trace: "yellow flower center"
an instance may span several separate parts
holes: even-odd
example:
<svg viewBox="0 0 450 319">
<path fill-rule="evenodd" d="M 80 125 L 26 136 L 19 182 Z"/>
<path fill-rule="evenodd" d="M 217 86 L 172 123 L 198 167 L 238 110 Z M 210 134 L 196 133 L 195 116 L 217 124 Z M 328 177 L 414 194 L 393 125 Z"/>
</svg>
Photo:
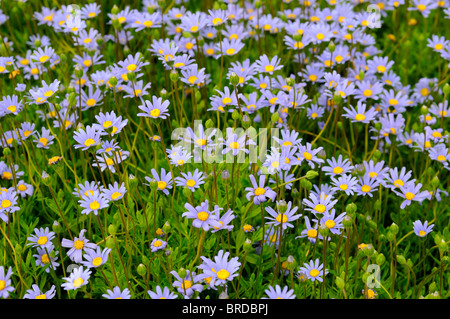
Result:
<svg viewBox="0 0 450 319">
<path fill-rule="evenodd" d="M 405 194 L 405 198 L 408 200 L 410 200 L 414 199 L 415 196 L 416 195 L 410 192 L 408 192 Z"/>
<path fill-rule="evenodd" d="M 39 59 L 39 60 L 41 63 L 45 63 L 49 58 L 49 56 L 45 55 L 43 57 L 42 55 Z"/>
<path fill-rule="evenodd" d="M 370 97 L 372 94 L 373 93 L 372 90 L 368 89 L 366 89 L 365 91 L 364 89 L 363 95 L 366 97 Z"/>
<path fill-rule="evenodd" d="M 395 180 L 393 184 L 397 187 L 404 186 L 404 182 L 400 179 L 396 179 L 398 180 Z"/>
<path fill-rule="evenodd" d="M 423 11 L 427 8 L 426 5 L 422 4 L 418 4 L 420 5 L 417 5 L 417 9 L 421 11 Z"/>
<path fill-rule="evenodd" d="M 197 78 L 196 76 L 191 76 L 188 78 L 188 82 L 192 84 L 194 84 L 196 82 Z"/>
<path fill-rule="evenodd" d="M 260 187 L 258 187 L 254 192 L 256 196 L 264 195 L 265 193 L 265 189 Z"/>
<path fill-rule="evenodd" d="M 46 236 L 41 236 L 40 238 L 39 236 L 37 243 L 40 245 L 44 245 L 46 244 L 48 240 Z"/>
<path fill-rule="evenodd" d="M 88 99 L 86 102 L 87 105 L 91 107 L 96 104 L 96 100 L 91 98 L 92 99 Z"/>
<path fill-rule="evenodd" d="M 332 220 L 328 220 L 325 222 L 325 226 L 330 229 L 334 227 L 335 226 L 335 222 Z"/>
<path fill-rule="evenodd" d="M 4 199 L 3 201 L 2 199 L 1 206 L 1 207 L 6 209 L 7 208 L 11 207 L 12 204 L 10 200 Z"/>
<path fill-rule="evenodd" d="M 273 72 L 274 70 L 274 66 L 273 66 L 269 64 L 270 65 L 265 66 L 265 71 L 268 72 Z"/>
<path fill-rule="evenodd" d="M 203 211 L 201 213 L 200 211 L 197 215 L 197 218 L 202 221 L 206 221 L 208 219 L 209 215 L 207 212 Z"/>
<path fill-rule="evenodd" d="M 167 183 L 163 181 L 159 181 L 157 184 L 158 189 L 163 190 L 166 188 L 167 184 Z"/>
<path fill-rule="evenodd" d="M 24 191 L 28 188 L 23 184 L 19 184 L 21 185 L 18 185 L 18 189 L 23 192 Z"/>
<path fill-rule="evenodd" d="M 188 180 L 187 180 L 186 184 L 188 187 L 192 187 L 196 185 L 196 184 L 195 180 L 191 179 L 190 179 Z"/>
<path fill-rule="evenodd" d="M 317 39 L 319 40 L 323 40 L 325 37 L 326 36 L 322 33 L 318 33 L 316 36 Z"/>
<path fill-rule="evenodd" d="M 183 289 L 188 289 L 192 286 L 192 282 L 188 280 L 184 280 L 182 286 Z"/>
<path fill-rule="evenodd" d="M 433 131 L 432 136 L 436 138 L 441 138 L 442 136 L 443 135 L 439 132 L 434 132 Z"/>
<path fill-rule="evenodd" d="M 318 230 L 313 229 L 309 229 L 307 233 L 307 236 L 310 238 L 316 238 L 318 232 L 316 231 Z"/>
<path fill-rule="evenodd" d="M 286 223 L 288 220 L 287 216 L 284 214 L 283 213 L 279 214 L 276 218 L 276 221 L 279 223 Z"/>
<path fill-rule="evenodd" d="M 50 261 L 48 256 L 47 254 L 43 254 L 41 257 L 41 262 L 44 264 L 50 263 L 48 262 Z"/>
<path fill-rule="evenodd" d="M 0 291 L 1 291 L 5 288 L 6 284 L 4 280 L 0 280 Z"/>
<path fill-rule="evenodd" d="M 84 280 L 82 278 L 78 278 L 74 280 L 73 285 L 73 286 L 77 288 L 81 286 L 83 284 Z"/>
<path fill-rule="evenodd" d="M 429 90 L 426 88 L 422 88 L 420 92 L 422 96 L 427 96 L 429 94 Z"/>
<path fill-rule="evenodd" d="M 162 244 L 163 243 L 159 240 L 157 240 L 152 244 L 156 247 L 160 247 Z"/>
<path fill-rule="evenodd" d="M 226 50 L 226 53 L 229 55 L 233 55 L 234 54 L 236 50 L 234 48 L 230 48 Z"/>
<path fill-rule="evenodd" d="M 377 71 L 381 73 L 384 73 L 386 71 L 386 67 L 382 65 L 378 65 L 380 66 L 377 66 Z"/>
<path fill-rule="evenodd" d="M 369 175 L 371 178 L 376 177 L 379 175 L 375 172 L 370 172 Z"/>
<path fill-rule="evenodd" d="M 84 143 L 84 144 L 86 147 L 90 147 L 92 144 L 95 144 L 95 140 L 91 138 L 87 139 Z"/>
<path fill-rule="evenodd" d="M 319 204 L 315 206 L 314 210 L 315 210 L 320 213 L 323 213 L 326 209 L 326 208 L 323 204 Z"/>
<path fill-rule="evenodd" d="M 363 185 L 361 189 L 362 191 L 366 193 L 370 192 L 371 188 L 369 185 Z"/>
<path fill-rule="evenodd" d="M 220 24 L 224 21 L 220 18 L 216 17 L 217 18 L 214 18 L 212 22 L 214 26 L 215 25 Z"/>
<path fill-rule="evenodd" d="M 100 205 L 97 201 L 93 201 L 89 206 L 92 210 L 97 210 L 100 206 Z"/>
<path fill-rule="evenodd" d="M 112 199 L 114 200 L 121 196 L 122 194 L 119 192 L 114 192 L 111 196 Z"/>
<path fill-rule="evenodd" d="M 74 248 L 78 250 L 83 249 L 84 245 L 84 242 L 80 240 L 76 240 L 74 243 Z"/>
<path fill-rule="evenodd" d="M 317 277 L 319 275 L 319 271 L 316 269 L 312 269 L 310 272 L 310 276 L 313 277 Z"/>
<path fill-rule="evenodd" d="M 419 232 L 419 236 L 423 237 L 424 235 L 425 237 L 426 232 L 424 230 L 420 230 Z"/>
<path fill-rule="evenodd" d="M 229 276 L 230 274 L 227 270 L 223 269 L 221 269 L 221 270 L 217 272 L 217 277 L 222 280 L 226 280 Z"/>
<path fill-rule="evenodd" d="M 154 109 L 150 111 L 150 116 L 156 118 L 157 118 L 160 114 L 161 113 L 159 109 Z"/>
<path fill-rule="evenodd" d="M 304 152 L 303 155 L 306 160 L 311 160 L 312 159 L 312 155 L 308 152 Z"/>
<path fill-rule="evenodd" d="M 348 187 L 348 185 L 346 184 L 342 184 L 338 187 L 340 187 L 340 189 L 345 191 Z"/>
<path fill-rule="evenodd" d="M 444 155 L 439 155 L 437 158 L 438 161 L 443 162 L 447 159 L 446 158 Z"/>
<path fill-rule="evenodd" d="M 44 294 L 40 294 L 42 295 L 38 295 L 34 298 L 37 299 L 47 299 L 47 296 Z"/>
<path fill-rule="evenodd" d="M 235 142 L 231 142 L 233 143 L 230 143 L 230 148 L 234 149 L 238 149 L 239 147 L 239 143 Z"/>
<path fill-rule="evenodd" d="M 147 20 L 148 21 L 144 21 L 143 24 L 145 27 L 151 27 L 153 25 L 153 21 Z"/>
<path fill-rule="evenodd" d="M 340 174 L 344 171 L 343 170 L 341 167 L 337 166 L 333 169 L 333 173 L 336 174 Z"/>
<path fill-rule="evenodd" d="M 8 110 L 13 113 L 16 112 L 17 108 L 15 105 L 11 105 L 7 107 L 7 111 Z"/>
<path fill-rule="evenodd" d="M 313 74 L 309 76 L 309 80 L 313 81 L 313 82 L 317 80 L 317 76 Z"/>
</svg>

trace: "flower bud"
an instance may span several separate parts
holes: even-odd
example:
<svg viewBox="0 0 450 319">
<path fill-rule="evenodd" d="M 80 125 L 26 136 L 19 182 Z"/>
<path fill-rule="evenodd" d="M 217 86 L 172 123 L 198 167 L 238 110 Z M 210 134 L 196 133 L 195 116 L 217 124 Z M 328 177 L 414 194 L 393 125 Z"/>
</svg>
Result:
<svg viewBox="0 0 450 319">
<path fill-rule="evenodd" d="M 330 41 L 328 45 L 328 51 L 329 49 L 330 53 L 333 53 L 335 51 L 336 47 L 335 43 L 332 41 Z"/>
<path fill-rule="evenodd" d="M 112 224 L 111 223 L 108 227 L 108 233 L 113 236 L 116 234 L 116 227 Z"/>
<path fill-rule="evenodd" d="M 292 255 L 289 255 L 286 261 L 287 263 L 286 268 L 290 271 L 294 271 L 296 269 L 297 265 L 297 263 L 295 259 Z"/>
<path fill-rule="evenodd" d="M 343 288 L 344 290 L 345 284 L 345 283 L 343 279 L 339 277 L 336 277 L 336 278 L 335 282 L 337 287 L 342 290 Z"/>
<path fill-rule="evenodd" d="M 114 87 L 117 85 L 118 81 L 116 77 L 115 76 L 111 76 L 108 82 L 109 82 L 110 85 Z"/>
<path fill-rule="evenodd" d="M 377 265 L 381 266 L 382 265 L 383 265 L 386 259 L 384 255 L 381 253 L 380 252 L 376 258 L 376 261 Z"/>
<path fill-rule="evenodd" d="M 404 265 L 406 264 L 406 260 L 404 256 L 402 255 L 397 255 L 396 257 L 397 261 L 400 265 Z"/>
<path fill-rule="evenodd" d="M 431 180 L 431 184 L 434 189 L 438 188 L 440 184 L 440 180 L 439 180 L 438 176 L 436 176 Z"/>
<path fill-rule="evenodd" d="M 278 209 L 279 213 L 285 213 L 287 210 L 287 204 L 285 200 L 280 200 L 278 203 Z"/>
<path fill-rule="evenodd" d="M 380 122 L 376 122 L 375 125 L 375 129 L 378 131 L 380 131 L 382 127 L 382 124 Z"/>
<path fill-rule="evenodd" d="M 334 100 L 335 104 L 340 104 L 342 101 L 342 96 L 339 94 L 335 93 L 333 97 L 333 102 Z"/>
<path fill-rule="evenodd" d="M 52 229 L 54 233 L 55 232 L 57 234 L 59 234 L 60 233 L 62 228 L 61 227 L 61 226 L 57 220 L 56 219 L 52 225 Z"/>
<path fill-rule="evenodd" d="M 132 71 L 128 71 L 127 73 L 127 77 L 129 81 L 134 82 L 136 79 L 136 73 Z"/>
<path fill-rule="evenodd" d="M 397 235 L 399 231 L 399 229 L 398 225 L 397 225 L 394 223 L 393 222 L 389 229 L 389 233 L 390 231 L 393 235 Z"/>
<path fill-rule="evenodd" d="M 382 154 L 381 153 L 378 149 L 376 150 L 375 150 L 373 155 L 373 159 L 377 161 L 380 159 Z"/>
<path fill-rule="evenodd" d="M 239 76 L 234 72 L 232 72 L 229 77 L 231 85 L 233 85 L 235 88 L 239 83 Z"/>
<path fill-rule="evenodd" d="M 343 219 L 343 226 L 346 228 L 351 228 L 353 224 L 353 220 L 351 216 L 350 215 L 346 215 Z"/>
<path fill-rule="evenodd" d="M 137 267 L 137 273 L 141 276 L 145 276 L 147 272 L 147 269 L 145 265 L 141 263 L 141 265 L 140 263 Z"/>
<path fill-rule="evenodd" d="M 394 235 L 390 232 L 389 231 L 386 235 L 387 240 L 390 242 L 392 242 L 394 239 Z"/>
<path fill-rule="evenodd" d="M 305 175 L 308 180 L 311 180 L 318 176 L 319 174 L 318 172 L 313 170 L 309 170 L 306 174 L 307 175 Z"/>
<path fill-rule="evenodd" d="M 178 276 L 179 275 L 181 279 L 183 279 L 187 276 L 187 272 L 184 268 L 180 268 L 178 272 Z"/>
<path fill-rule="evenodd" d="M 186 186 L 184 186 L 182 191 L 183 195 L 187 198 L 190 198 L 192 195 L 192 191 Z"/>
<path fill-rule="evenodd" d="M 83 68 L 81 65 L 77 64 L 75 67 L 74 73 L 76 77 L 76 78 L 80 79 L 82 78 L 84 73 Z"/>
<path fill-rule="evenodd" d="M 438 248 L 441 253 L 446 253 L 448 250 L 448 246 L 446 242 L 444 241 L 446 240 L 442 240 L 438 245 Z"/>
<path fill-rule="evenodd" d="M 279 120 L 280 115 L 278 114 L 280 113 L 276 112 L 272 114 L 271 119 L 271 120 L 273 123 L 277 123 Z"/>
<path fill-rule="evenodd" d="M 111 238 L 107 238 L 106 240 L 106 244 L 105 242 L 107 248 L 113 249 L 115 247 L 115 243 L 113 238 L 109 237 Z"/>
<path fill-rule="evenodd" d="M 318 229 L 320 234 L 325 238 L 327 236 L 328 236 L 330 232 L 328 228 L 325 224 L 321 224 Z"/>
<path fill-rule="evenodd" d="M 311 190 L 312 188 L 312 184 L 309 180 L 305 179 L 302 179 L 300 183 L 302 187 L 306 189 L 307 190 Z"/>
<path fill-rule="evenodd" d="M 252 240 L 248 238 L 247 238 L 244 243 L 243 246 L 244 251 L 248 252 L 249 251 L 252 249 Z"/>
<path fill-rule="evenodd" d="M 41 177 L 44 184 L 44 185 L 49 186 L 52 184 L 52 179 L 46 171 L 43 171 Z"/>
<path fill-rule="evenodd" d="M 450 85 L 447 83 L 446 83 L 443 88 L 443 92 L 446 96 L 450 94 Z"/>
<path fill-rule="evenodd" d="M 169 221 L 166 221 L 165 224 L 164 224 L 162 229 L 164 232 L 164 233 L 168 234 L 166 233 L 170 232 L 171 228 Z"/>
<path fill-rule="evenodd" d="M 221 292 L 219 296 L 219 299 L 229 299 L 229 297 L 226 290 L 225 290 Z"/>
<path fill-rule="evenodd" d="M 423 105 L 420 110 L 422 115 L 427 115 L 428 113 L 428 107 L 424 105 Z"/>
<path fill-rule="evenodd" d="M 251 123 L 251 121 L 247 114 L 243 114 L 245 115 L 242 118 L 242 123 L 245 129 L 248 129 L 250 127 Z"/>
<path fill-rule="evenodd" d="M 300 282 L 304 283 L 308 279 L 307 275 L 303 272 L 299 272 L 297 275 L 297 279 L 298 278 Z"/>
<path fill-rule="evenodd" d="M 369 257 L 373 256 L 374 252 L 375 252 L 374 248 L 372 244 L 369 244 L 363 249 L 364 255 Z"/>
<path fill-rule="evenodd" d="M 137 186 L 138 182 L 137 178 L 132 174 L 129 174 L 128 179 L 128 181 L 130 188 L 135 188 Z"/>
<path fill-rule="evenodd" d="M 239 120 L 241 117 L 239 111 L 235 109 L 232 113 L 232 119 L 235 120 Z"/>
<path fill-rule="evenodd" d="M 357 210 L 357 205 L 353 203 L 348 203 L 350 204 L 346 205 L 346 212 L 351 215 L 355 214 Z"/>
<path fill-rule="evenodd" d="M 5 156 L 9 156 L 11 155 L 11 151 L 9 147 L 5 147 L 3 150 L 3 155 Z"/>
<path fill-rule="evenodd" d="M 229 170 L 227 169 L 225 169 L 221 174 L 222 179 L 226 179 L 225 180 L 229 178 L 230 176 Z"/>
</svg>

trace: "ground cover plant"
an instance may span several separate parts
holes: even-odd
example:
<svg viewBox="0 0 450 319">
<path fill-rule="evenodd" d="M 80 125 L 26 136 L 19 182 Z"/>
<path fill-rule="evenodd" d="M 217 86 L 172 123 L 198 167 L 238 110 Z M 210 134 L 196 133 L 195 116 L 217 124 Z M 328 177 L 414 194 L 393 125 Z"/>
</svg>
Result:
<svg viewBox="0 0 450 319">
<path fill-rule="evenodd" d="M 14 299 L 171 299 L 258 299 L 265 298 L 330 299 L 391 299 L 448 298 L 450 294 L 449 258 L 449 188 L 450 4 L 448 0 L 417 0 L 345 1 L 336 0 L 198 1 L 61 1 L 13 0 L 0 3 L 0 146 L 0 297 Z"/>
</svg>

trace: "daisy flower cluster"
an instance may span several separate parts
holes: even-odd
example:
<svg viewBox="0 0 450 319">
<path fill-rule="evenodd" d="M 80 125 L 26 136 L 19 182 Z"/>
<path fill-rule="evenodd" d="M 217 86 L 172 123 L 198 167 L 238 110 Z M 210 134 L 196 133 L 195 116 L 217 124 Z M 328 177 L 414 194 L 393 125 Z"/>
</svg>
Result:
<svg viewBox="0 0 450 319">
<path fill-rule="evenodd" d="M 0 260 L 0 297 L 24 299 L 104 298 L 109 299 L 192 299 L 445 298 L 449 296 L 448 273 L 450 158 L 449 124 L 450 70 L 449 0 L 355 0 L 207 1 L 141 1 L 137 5 L 87 1 L 55 6 L 18 1 L 5 3 L 0 11 L 0 224 L 4 248 Z M 368 280 L 368 272 L 374 264 L 380 271 L 374 286 Z M 18 22 L 16 12 L 28 12 Z"/>
</svg>

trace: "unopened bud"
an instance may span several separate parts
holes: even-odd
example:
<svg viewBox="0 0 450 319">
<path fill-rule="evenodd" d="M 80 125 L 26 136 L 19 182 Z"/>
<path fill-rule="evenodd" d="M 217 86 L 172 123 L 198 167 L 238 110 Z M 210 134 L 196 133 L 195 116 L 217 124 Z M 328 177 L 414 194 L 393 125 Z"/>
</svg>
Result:
<svg viewBox="0 0 450 319">
<path fill-rule="evenodd" d="M 229 77 L 231 85 L 233 85 L 235 88 L 239 83 L 239 76 L 234 72 L 232 72 Z"/>
<path fill-rule="evenodd" d="M 396 258 L 397 258 L 397 262 L 401 265 L 402 265 L 406 264 L 406 260 L 404 256 L 402 255 L 397 255 Z"/>
<path fill-rule="evenodd" d="M 307 175 L 305 175 L 308 180 L 311 180 L 317 177 L 319 174 L 318 172 L 313 170 L 309 170 L 306 174 Z"/>
<path fill-rule="evenodd" d="M 145 265 L 141 263 L 141 265 L 140 263 L 137 267 L 137 273 L 141 276 L 145 276 L 147 272 L 147 269 Z"/>
</svg>

